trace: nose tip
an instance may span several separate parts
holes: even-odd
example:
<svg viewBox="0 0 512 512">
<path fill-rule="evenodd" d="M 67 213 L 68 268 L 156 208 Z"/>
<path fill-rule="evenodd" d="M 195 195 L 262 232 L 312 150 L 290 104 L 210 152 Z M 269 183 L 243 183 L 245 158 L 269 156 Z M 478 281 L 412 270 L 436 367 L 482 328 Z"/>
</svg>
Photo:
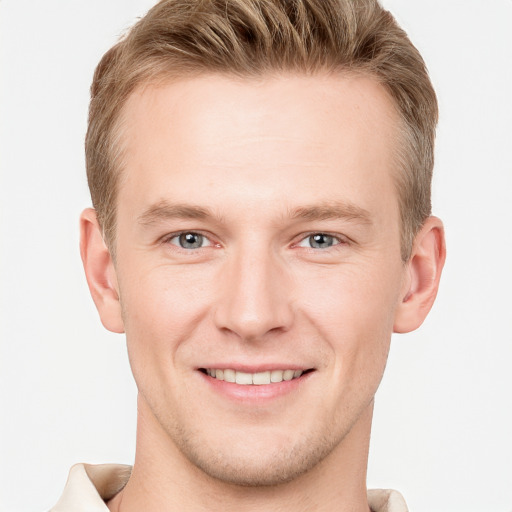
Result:
<svg viewBox="0 0 512 512">
<path fill-rule="evenodd" d="M 246 260 L 232 267 L 225 277 L 224 293 L 216 308 L 216 324 L 219 329 L 235 333 L 241 340 L 252 341 L 261 339 L 269 334 L 287 331 L 290 327 L 293 319 L 293 313 L 291 305 L 291 287 L 286 283 L 287 279 L 286 272 L 275 262 L 260 258 L 256 260 Z"/>
<path fill-rule="evenodd" d="M 237 318 L 224 323 L 220 326 L 223 330 L 235 333 L 241 340 L 252 342 L 263 338 L 268 334 L 286 330 L 282 322 L 276 321 L 272 321 L 268 317 L 255 315 L 251 317 L 240 315 Z"/>
</svg>

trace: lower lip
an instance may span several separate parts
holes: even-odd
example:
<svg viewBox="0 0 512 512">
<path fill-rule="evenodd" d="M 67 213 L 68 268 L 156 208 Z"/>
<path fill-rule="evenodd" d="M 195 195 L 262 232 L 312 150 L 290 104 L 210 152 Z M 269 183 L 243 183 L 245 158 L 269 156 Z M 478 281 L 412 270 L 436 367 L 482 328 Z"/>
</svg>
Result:
<svg viewBox="0 0 512 512">
<path fill-rule="evenodd" d="M 215 392 L 227 398 L 238 401 L 255 403 L 264 402 L 284 396 L 295 391 L 307 381 L 314 372 L 309 372 L 291 380 L 277 383 L 258 385 L 244 385 L 228 382 L 211 377 L 199 371 L 199 375 L 204 379 L 205 383 L 211 387 Z"/>
</svg>

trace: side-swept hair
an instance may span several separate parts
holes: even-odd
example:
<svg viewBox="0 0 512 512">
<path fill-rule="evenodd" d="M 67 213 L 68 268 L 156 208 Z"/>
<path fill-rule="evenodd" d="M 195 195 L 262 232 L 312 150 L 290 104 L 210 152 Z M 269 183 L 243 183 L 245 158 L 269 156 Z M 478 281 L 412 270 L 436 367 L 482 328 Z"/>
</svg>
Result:
<svg viewBox="0 0 512 512">
<path fill-rule="evenodd" d="M 310 74 L 323 71 L 357 72 L 372 76 L 388 90 L 402 121 L 401 136 L 398 151 L 396 180 L 402 226 L 402 260 L 409 259 L 413 238 L 431 212 L 430 200 L 434 142 L 438 113 L 436 96 L 421 56 L 389 12 L 383 9 L 376 0 L 162 0 L 137 22 L 123 38 L 104 55 L 96 69 L 92 85 L 88 129 L 86 139 L 86 161 L 88 181 L 93 203 L 107 243 L 113 253 L 115 248 L 116 200 L 121 166 L 118 123 L 122 109 L 129 95 L 139 86 L 167 79 L 191 76 L 207 72 L 214 72 L 245 77 L 259 76 L 271 72 L 289 71 Z"/>
</svg>

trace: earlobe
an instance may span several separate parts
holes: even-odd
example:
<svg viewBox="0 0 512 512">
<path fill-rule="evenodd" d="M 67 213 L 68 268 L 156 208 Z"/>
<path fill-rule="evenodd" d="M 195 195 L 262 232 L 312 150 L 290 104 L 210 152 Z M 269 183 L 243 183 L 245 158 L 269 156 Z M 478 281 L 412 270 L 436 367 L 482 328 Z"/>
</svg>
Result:
<svg viewBox="0 0 512 512">
<path fill-rule="evenodd" d="M 103 239 L 95 209 L 89 208 L 82 212 L 80 219 L 80 252 L 89 288 L 104 327 L 112 332 L 121 333 L 125 331 L 122 318 L 116 274 L 111 255 Z"/>
<path fill-rule="evenodd" d="M 446 251 L 443 225 L 440 219 L 433 217 L 429 217 L 415 238 L 410 259 L 407 265 L 408 276 L 401 303 L 398 305 L 395 316 L 394 332 L 403 333 L 415 330 L 422 324 L 433 304 L 437 294 L 440 279 L 446 256 Z"/>
</svg>

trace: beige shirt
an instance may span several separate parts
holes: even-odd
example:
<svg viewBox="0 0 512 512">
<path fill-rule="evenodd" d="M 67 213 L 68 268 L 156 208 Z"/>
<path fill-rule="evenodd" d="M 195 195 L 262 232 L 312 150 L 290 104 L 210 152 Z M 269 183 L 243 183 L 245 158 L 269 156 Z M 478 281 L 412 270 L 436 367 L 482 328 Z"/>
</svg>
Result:
<svg viewBox="0 0 512 512">
<path fill-rule="evenodd" d="M 65 488 L 59 502 L 48 512 L 109 512 L 105 502 L 115 496 L 126 484 L 131 472 L 131 466 L 126 465 L 106 464 L 99 465 L 77 464 L 71 468 Z M 379 489 L 368 491 L 368 501 L 372 512 L 408 512 L 407 506 L 401 494 L 396 491 Z"/>
</svg>

